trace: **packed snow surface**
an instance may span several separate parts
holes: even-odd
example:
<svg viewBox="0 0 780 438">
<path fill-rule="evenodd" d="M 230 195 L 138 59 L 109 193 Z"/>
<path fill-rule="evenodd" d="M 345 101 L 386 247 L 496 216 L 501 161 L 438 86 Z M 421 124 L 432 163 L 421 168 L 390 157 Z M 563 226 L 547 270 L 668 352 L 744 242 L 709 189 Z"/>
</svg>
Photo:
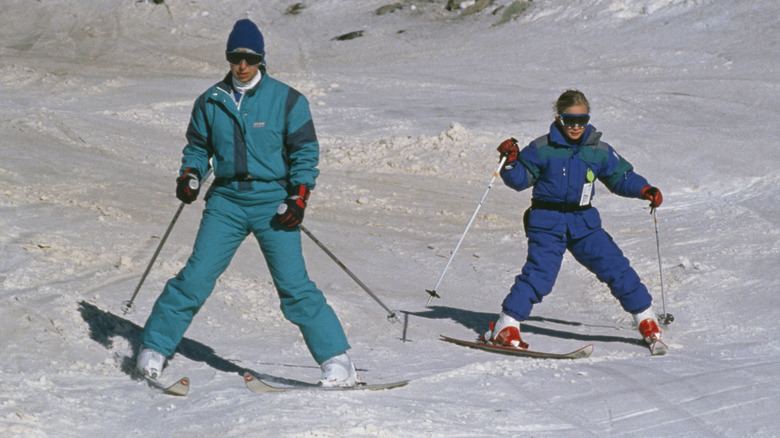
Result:
<svg viewBox="0 0 780 438">
<path fill-rule="evenodd" d="M 283 437 L 576 437 L 583 436 L 780 437 L 780 289 L 778 107 L 780 92 L 780 3 L 775 0 L 535 0 L 526 5 L 505 0 L 466 2 L 446 10 L 446 0 L 307 0 L 303 1 L 133 0 L 3 0 L 0 24 L 0 437 L 162 436 Z M 162 378 L 167 383 L 186 375 L 193 383 L 187 398 L 169 397 L 130 376 L 140 330 L 166 280 L 180 270 L 190 251 L 204 202 L 186 206 L 127 316 L 123 311 L 179 205 L 173 193 L 192 101 L 227 72 L 223 46 L 234 21 L 246 16 L 264 31 L 269 73 L 309 96 L 321 146 L 321 175 L 306 212 L 305 226 L 398 316 L 398 323 L 307 237 L 303 248 L 310 273 L 342 320 L 360 376 L 369 383 L 411 379 L 406 387 L 385 391 L 254 394 L 245 389 L 240 373 L 312 382 L 320 375 L 296 327 L 285 320 L 255 240 L 247 239 L 194 322 Z M 593 123 L 610 143 L 665 195 L 657 216 L 666 310 L 677 319 L 664 330 L 670 354 L 653 358 L 607 288 L 567 255 L 554 290 L 523 325 L 524 339 L 539 351 L 570 351 L 592 342 L 596 348 L 589 360 L 557 361 L 504 357 L 441 342 L 439 334 L 472 340 L 488 328 L 526 256 L 522 217 L 531 193 L 517 193 L 496 181 L 437 290 L 441 297 L 425 304 L 496 169 L 498 142 L 513 135 L 524 144 L 548 131 L 556 97 L 567 88 L 581 89 L 591 99 Z M 657 313 L 663 311 L 655 224 L 645 201 L 616 197 L 599 185 L 595 201 L 607 228 L 652 292 Z"/>
</svg>

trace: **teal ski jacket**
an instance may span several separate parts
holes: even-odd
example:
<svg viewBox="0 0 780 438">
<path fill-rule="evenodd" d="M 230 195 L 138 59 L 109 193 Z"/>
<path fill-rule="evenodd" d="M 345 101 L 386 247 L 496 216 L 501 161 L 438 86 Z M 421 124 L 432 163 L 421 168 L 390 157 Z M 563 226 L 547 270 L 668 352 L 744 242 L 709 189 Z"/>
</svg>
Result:
<svg viewBox="0 0 780 438">
<path fill-rule="evenodd" d="M 305 184 L 311 191 L 315 186 L 315 180 L 318 175 L 319 146 L 307 99 L 298 91 L 264 73 L 260 82 L 245 93 L 239 105 L 233 97 L 232 79 L 230 74 L 198 97 L 194 104 L 186 137 L 188 142 L 183 151 L 181 173 L 188 167 L 197 169 L 204 176 L 209 168 L 209 159 L 213 161 L 215 180 L 212 190 L 221 191 L 229 197 L 259 201 L 272 201 L 282 199 L 287 196 L 287 188 Z"/>
</svg>

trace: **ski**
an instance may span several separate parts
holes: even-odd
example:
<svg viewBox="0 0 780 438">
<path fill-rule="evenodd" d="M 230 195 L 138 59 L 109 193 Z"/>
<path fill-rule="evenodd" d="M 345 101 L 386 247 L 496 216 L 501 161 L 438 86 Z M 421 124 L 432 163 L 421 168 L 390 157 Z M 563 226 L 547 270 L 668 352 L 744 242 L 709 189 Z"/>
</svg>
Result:
<svg viewBox="0 0 780 438">
<path fill-rule="evenodd" d="M 547 359 L 579 359 L 589 357 L 593 351 L 595 345 L 589 344 L 576 350 L 566 353 L 556 353 L 542 352 L 523 349 L 492 344 L 481 341 L 469 341 L 457 339 L 442 335 L 440 335 L 442 340 L 459 345 L 482 350 L 495 353 L 523 357 Z"/>
<path fill-rule="evenodd" d="M 152 387 L 160 390 L 164 393 L 168 395 L 181 396 L 186 396 L 189 390 L 190 385 L 190 381 L 188 377 L 184 377 L 178 380 L 171 385 L 167 386 L 156 380 L 147 377 L 145 379 L 148 384 Z"/>
<path fill-rule="evenodd" d="M 254 393 L 263 392 L 285 392 L 299 390 L 345 391 L 362 390 L 380 390 L 396 388 L 404 386 L 410 381 L 407 380 L 377 384 L 368 384 L 360 381 L 356 386 L 346 387 L 326 387 L 315 384 L 297 382 L 293 385 L 284 385 L 284 386 L 272 384 L 257 377 L 250 373 L 244 374 L 244 380 L 247 388 Z"/>
<path fill-rule="evenodd" d="M 664 355 L 668 352 L 668 347 L 665 343 L 660 340 L 655 340 L 650 344 L 648 344 L 652 356 L 657 356 Z"/>
</svg>

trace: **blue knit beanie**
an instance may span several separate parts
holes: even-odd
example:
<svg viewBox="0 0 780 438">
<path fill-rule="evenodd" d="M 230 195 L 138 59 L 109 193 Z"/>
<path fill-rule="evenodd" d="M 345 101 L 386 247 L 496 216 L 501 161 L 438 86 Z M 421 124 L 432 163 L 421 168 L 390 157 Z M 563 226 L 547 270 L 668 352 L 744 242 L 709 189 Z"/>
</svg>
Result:
<svg viewBox="0 0 780 438">
<path fill-rule="evenodd" d="M 265 57 L 264 46 L 264 40 L 262 34 L 256 25 L 250 19 L 241 19 L 236 22 L 227 40 L 226 52 L 231 52 L 237 49 L 242 48 L 249 49 L 262 56 Z"/>
</svg>

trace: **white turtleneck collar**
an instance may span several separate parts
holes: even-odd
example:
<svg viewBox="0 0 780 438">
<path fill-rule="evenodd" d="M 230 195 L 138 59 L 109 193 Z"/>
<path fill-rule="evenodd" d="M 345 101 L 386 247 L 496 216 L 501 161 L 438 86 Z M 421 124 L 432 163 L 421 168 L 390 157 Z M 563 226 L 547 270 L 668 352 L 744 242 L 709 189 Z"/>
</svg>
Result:
<svg viewBox="0 0 780 438">
<path fill-rule="evenodd" d="M 259 70 L 257 74 L 253 79 L 248 82 L 242 82 L 236 79 L 235 76 L 232 76 L 232 83 L 234 91 L 234 97 L 239 107 L 244 94 L 248 90 L 253 88 L 258 84 L 262 77 L 262 74 Z"/>
</svg>

